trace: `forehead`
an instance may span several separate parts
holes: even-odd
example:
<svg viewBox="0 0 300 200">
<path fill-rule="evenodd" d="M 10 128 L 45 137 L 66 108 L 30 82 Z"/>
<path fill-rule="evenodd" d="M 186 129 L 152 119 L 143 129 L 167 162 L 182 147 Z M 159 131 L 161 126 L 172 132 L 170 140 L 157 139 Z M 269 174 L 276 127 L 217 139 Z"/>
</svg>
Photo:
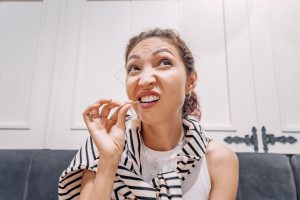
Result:
<svg viewBox="0 0 300 200">
<path fill-rule="evenodd" d="M 159 38 L 155 38 L 155 37 L 153 38 L 148 38 L 143 40 L 136 45 L 130 52 L 128 56 L 129 57 L 132 55 L 136 55 L 150 53 L 154 52 L 160 49 L 167 49 L 173 53 L 176 57 L 180 57 L 178 50 L 174 45 L 166 40 Z"/>
</svg>

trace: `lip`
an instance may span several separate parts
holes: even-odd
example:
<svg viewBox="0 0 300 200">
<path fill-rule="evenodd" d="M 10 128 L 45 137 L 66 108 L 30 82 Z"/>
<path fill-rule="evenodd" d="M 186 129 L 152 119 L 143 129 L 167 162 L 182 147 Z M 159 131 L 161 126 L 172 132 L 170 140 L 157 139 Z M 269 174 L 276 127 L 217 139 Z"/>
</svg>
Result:
<svg viewBox="0 0 300 200">
<path fill-rule="evenodd" d="M 139 105 L 141 108 L 146 109 L 154 106 L 159 102 L 157 101 L 149 103 L 141 103 L 140 101 Z"/>
<path fill-rule="evenodd" d="M 141 97 L 153 95 L 159 97 L 160 97 L 160 94 L 156 92 L 152 91 L 142 91 L 144 92 L 140 92 L 137 97 L 137 99 L 138 101 Z"/>
</svg>

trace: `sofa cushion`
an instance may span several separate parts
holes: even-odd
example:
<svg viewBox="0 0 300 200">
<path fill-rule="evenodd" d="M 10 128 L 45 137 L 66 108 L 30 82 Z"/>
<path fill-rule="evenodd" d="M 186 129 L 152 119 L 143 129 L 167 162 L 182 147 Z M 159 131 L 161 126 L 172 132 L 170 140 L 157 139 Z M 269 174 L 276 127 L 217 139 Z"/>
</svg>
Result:
<svg viewBox="0 0 300 200">
<path fill-rule="evenodd" d="M 297 196 L 298 200 L 300 200 L 300 155 L 293 155 L 291 158 L 291 164 L 295 180 L 297 191 Z"/>
<path fill-rule="evenodd" d="M 0 161 L 1 159 L 0 166 L 0 200 L 18 200 L 23 199 L 26 192 L 27 186 L 27 179 L 29 174 L 29 170 L 31 165 L 31 161 L 32 155 L 34 151 L 32 150 L 1 150 L 0 153 Z"/>
<path fill-rule="evenodd" d="M 253 153 L 239 153 L 238 155 L 240 166 L 239 185 L 237 199 L 240 200 L 288 200 L 297 200 L 296 192 L 296 188 L 292 171 L 290 164 L 289 159 L 286 155 L 275 154 Z"/>
<path fill-rule="evenodd" d="M 58 199 L 58 179 L 62 172 L 71 161 L 71 160 L 77 152 L 73 150 L 40 150 L 35 153 L 33 157 L 32 162 L 31 170 L 29 175 L 28 190 L 26 197 L 26 200 L 48 200 L 46 199 L 53 200 Z"/>
</svg>

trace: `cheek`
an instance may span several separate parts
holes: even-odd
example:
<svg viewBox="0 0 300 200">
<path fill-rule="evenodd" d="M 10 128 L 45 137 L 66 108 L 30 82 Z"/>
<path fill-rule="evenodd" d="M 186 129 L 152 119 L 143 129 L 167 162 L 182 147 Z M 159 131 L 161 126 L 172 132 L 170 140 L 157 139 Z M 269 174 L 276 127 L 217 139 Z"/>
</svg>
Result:
<svg viewBox="0 0 300 200">
<path fill-rule="evenodd" d="M 133 81 L 127 78 L 126 81 L 125 85 L 126 83 L 126 92 L 129 99 L 133 99 L 134 89 L 134 85 Z"/>
<path fill-rule="evenodd" d="M 181 71 L 176 71 L 171 74 L 170 73 L 168 77 L 164 77 L 167 78 L 164 80 L 168 80 L 168 82 L 172 87 L 173 90 L 177 91 L 176 93 L 182 94 L 183 93 L 185 94 L 186 81 L 186 77 L 185 73 L 180 70 Z"/>
<path fill-rule="evenodd" d="M 165 78 L 166 84 L 167 84 L 169 89 L 166 90 L 167 93 L 168 91 L 168 96 L 172 96 L 173 99 L 174 97 L 174 104 L 176 99 L 176 104 L 183 104 L 185 99 L 185 91 L 186 79 L 183 73 L 177 73 L 170 76 L 166 79 Z"/>
</svg>

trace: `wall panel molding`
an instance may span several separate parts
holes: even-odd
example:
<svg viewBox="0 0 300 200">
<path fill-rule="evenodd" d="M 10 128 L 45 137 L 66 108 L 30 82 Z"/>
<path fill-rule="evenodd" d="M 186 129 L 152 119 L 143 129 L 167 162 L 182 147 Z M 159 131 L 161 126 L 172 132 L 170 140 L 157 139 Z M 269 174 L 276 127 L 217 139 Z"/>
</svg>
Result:
<svg viewBox="0 0 300 200">
<path fill-rule="evenodd" d="M 8 123 L 0 123 L 0 130 L 30 130 L 29 124 L 22 122 L 12 122 Z M 0 134 L 1 136 L 1 131 Z"/>
</svg>

